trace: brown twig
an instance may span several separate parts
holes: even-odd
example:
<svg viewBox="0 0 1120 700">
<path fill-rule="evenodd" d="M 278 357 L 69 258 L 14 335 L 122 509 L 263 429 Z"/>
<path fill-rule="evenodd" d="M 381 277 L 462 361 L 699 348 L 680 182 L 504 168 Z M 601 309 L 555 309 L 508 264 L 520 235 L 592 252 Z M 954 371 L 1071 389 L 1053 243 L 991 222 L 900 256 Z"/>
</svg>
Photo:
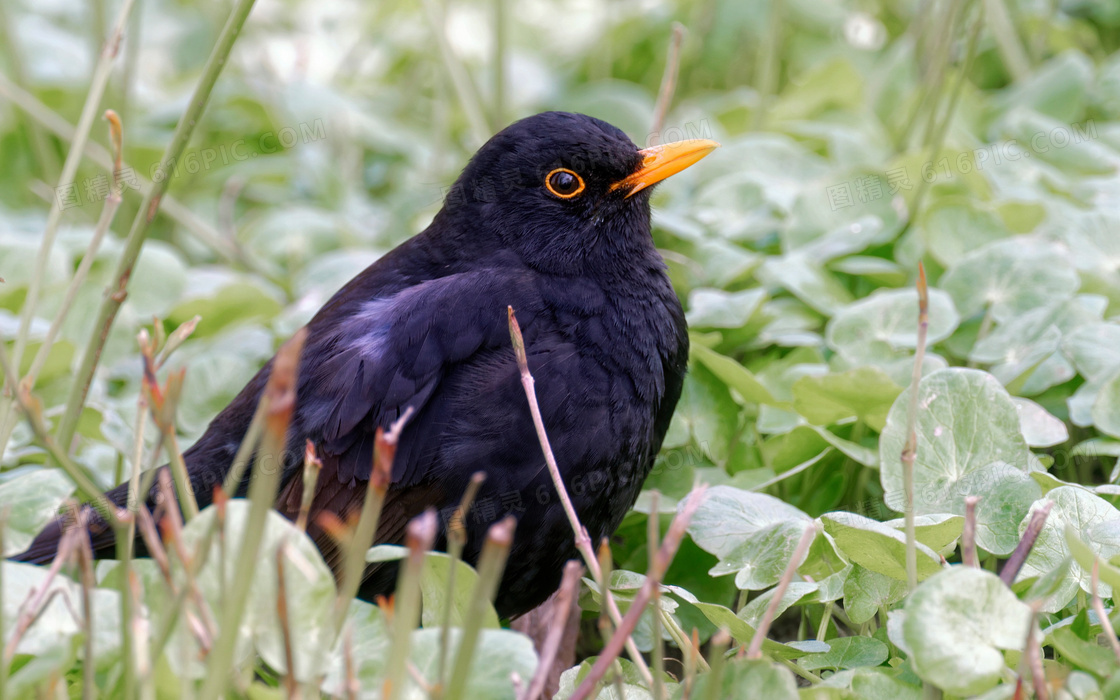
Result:
<svg viewBox="0 0 1120 700">
<path fill-rule="evenodd" d="M 78 545 L 78 529 L 73 527 L 65 532 L 60 541 L 58 551 L 40 586 L 30 591 L 27 600 L 25 600 L 4 651 L 4 663 L 9 667 L 19 643 L 25 633 L 43 612 L 55 595 L 64 595 L 63 589 L 58 588 L 52 589 L 51 585 L 64 564 L 73 556 Z"/>
<path fill-rule="evenodd" d="M 608 613 L 616 629 L 622 622 L 623 618 L 603 573 L 586 528 L 582 525 L 572 504 L 553 453 L 537 400 L 535 389 L 535 381 L 530 371 L 523 336 L 512 306 L 507 306 L 509 328 L 522 385 L 528 401 L 534 425 L 551 479 L 574 534 L 576 546 L 599 588 Z M 633 664 L 649 688 L 653 685 L 652 675 L 639 650 L 629 635 L 624 635 L 628 654 Z"/>
<path fill-rule="evenodd" d="M 282 631 L 286 672 L 284 676 L 284 681 L 288 700 L 299 700 L 301 696 L 298 680 L 297 682 L 287 599 L 285 562 L 287 543 L 282 541 L 278 546 L 276 552 L 277 592 L 277 616 Z"/>
<path fill-rule="evenodd" d="M 705 497 L 706 487 L 700 486 L 693 490 L 674 518 L 657 552 L 652 552 L 650 570 L 644 583 L 635 596 L 622 622 L 617 626 L 611 639 L 600 653 L 588 674 L 569 700 L 586 700 L 595 686 L 599 683 L 608 669 L 621 652 L 626 640 L 629 640 L 645 609 L 653 597 L 654 589 L 658 587 L 676 552 L 691 519 Z"/>
<path fill-rule="evenodd" d="M 347 626 L 344 631 L 343 644 L 343 648 L 345 675 L 345 690 L 347 700 L 358 700 L 360 692 L 360 684 L 357 678 L 355 670 L 353 647 L 353 627 Z"/>
<path fill-rule="evenodd" d="M 907 438 L 901 457 L 903 475 L 905 502 L 906 570 L 909 590 L 913 591 L 918 585 L 914 501 L 914 466 L 917 448 L 917 438 L 916 425 L 919 406 L 919 395 L 929 322 L 929 304 L 928 289 L 924 267 L 919 261 L 919 276 L 917 286 L 919 305 L 919 322 L 907 417 Z"/>
<path fill-rule="evenodd" d="M 1120 640 L 1118 640 L 1109 618 L 1105 610 L 1098 591 L 1099 581 L 1100 558 L 1095 556 L 1091 576 L 1091 604 L 1098 617 L 1103 631 L 1118 661 L 1120 661 Z"/>
<path fill-rule="evenodd" d="M 295 527 L 302 532 L 306 532 L 309 513 L 313 501 L 322 464 L 317 456 L 314 443 L 309 438 L 305 445 L 305 454 L 302 484 L 301 502 L 297 518 L 295 522 Z"/>
<path fill-rule="evenodd" d="M 420 604 L 420 582 L 424 561 L 435 540 L 438 529 L 437 518 L 434 510 L 428 509 L 420 516 L 409 522 L 406 531 L 406 545 L 409 551 L 407 558 L 401 567 L 390 620 L 392 644 L 386 674 L 382 684 L 381 697 L 390 700 L 400 697 L 403 689 L 411 645 L 411 636 L 419 618 Z"/>
<path fill-rule="evenodd" d="M 1035 638 L 1035 630 L 1041 601 L 1033 601 L 1030 605 L 1030 616 L 1021 664 L 1019 677 L 1016 684 L 1015 697 L 1025 697 L 1025 691 L 1023 684 L 1023 666 L 1031 673 L 1036 700 L 1049 700 L 1049 691 L 1042 663 L 1042 654 L 1041 645 Z"/>
<path fill-rule="evenodd" d="M 1033 512 L 1021 540 L 1006 562 L 1000 574 L 1000 578 L 1007 586 L 1011 586 L 1025 562 L 1041 531 L 1053 506 L 1053 501 L 1047 501 Z"/>
<path fill-rule="evenodd" d="M 385 496 L 392 478 L 392 467 L 400 435 L 413 412 L 410 406 L 390 426 L 388 432 L 379 427 L 376 433 L 372 468 L 358 522 L 346 544 L 339 590 L 335 608 L 335 624 L 336 634 L 341 631 L 349 605 L 357 593 L 366 565 L 365 554 L 372 545 Z"/>
<path fill-rule="evenodd" d="M 965 500 L 965 519 L 961 538 L 962 546 L 962 562 L 967 566 L 978 568 L 979 564 L 975 541 L 976 519 L 976 506 L 980 498 L 976 496 L 968 496 Z"/>
<path fill-rule="evenodd" d="M 760 620 L 745 656 L 749 659 L 759 659 L 762 655 L 762 647 L 785 592 L 802 562 L 813 540 L 818 532 L 818 526 L 815 522 L 804 530 L 782 576 L 773 592 L 772 597 L 764 614 Z M 739 656 L 744 655 L 743 648 L 740 647 Z"/>
<path fill-rule="evenodd" d="M 681 47 L 685 33 L 685 28 L 680 22 L 673 22 L 672 30 L 664 72 L 662 78 L 650 133 L 657 134 L 661 131 L 675 91 L 679 71 Z"/>
<path fill-rule="evenodd" d="M 552 666 L 555 661 L 571 610 L 571 604 L 577 592 L 583 568 L 577 561 L 569 561 L 565 567 L 559 591 L 553 605 L 554 617 L 539 655 L 540 662 L 526 691 L 519 696 L 519 700 L 540 700 Z"/>
</svg>

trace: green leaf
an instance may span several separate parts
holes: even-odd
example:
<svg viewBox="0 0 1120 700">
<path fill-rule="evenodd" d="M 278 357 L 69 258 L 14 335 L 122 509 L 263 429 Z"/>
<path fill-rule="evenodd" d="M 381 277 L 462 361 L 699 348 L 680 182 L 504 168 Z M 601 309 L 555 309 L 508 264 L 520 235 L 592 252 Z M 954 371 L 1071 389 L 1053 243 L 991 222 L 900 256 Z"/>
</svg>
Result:
<svg viewBox="0 0 1120 700">
<path fill-rule="evenodd" d="M 1027 474 L 1030 467 L 1029 451 L 1021 431 L 1018 410 L 1003 387 L 988 372 L 952 367 L 932 373 L 920 381 L 916 426 L 918 442 L 914 466 L 914 506 L 916 514 L 964 514 L 964 498 L 973 494 L 982 498 L 977 510 L 977 546 L 998 554 L 1009 554 L 1019 539 L 1011 524 L 1020 520 L 1040 492 Z M 881 478 L 887 504 L 901 513 L 905 504 L 901 457 L 905 443 L 910 388 L 899 396 L 889 414 L 880 442 Z"/>
<path fill-rule="evenodd" d="M 787 587 L 781 598 L 775 611 L 773 619 L 777 619 L 784 612 L 818 590 L 819 586 L 815 583 L 804 581 L 792 581 Z M 771 589 L 759 595 L 742 608 L 737 615 L 753 628 L 757 628 L 773 597 L 776 589 Z"/>
<path fill-rule="evenodd" d="M 758 288 L 734 292 L 728 292 L 716 289 L 695 289 L 690 292 L 688 306 L 687 321 L 690 327 L 699 328 L 740 328 L 746 325 L 752 316 L 758 309 L 766 296 L 765 289 Z"/>
<path fill-rule="evenodd" d="M 1114 437 L 1120 437 L 1120 374 L 1117 374 L 1100 385 L 1092 402 L 1091 415 L 1093 424 L 1101 431 Z"/>
<path fill-rule="evenodd" d="M 702 345 L 693 344 L 690 351 L 692 358 L 701 363 L 729 387 L 733 389 L 745 400 L 752 403 L 769 404 L 780 404 L 766 387 L 762 385 L 752 372 L 735 360 L 720 354 Z"/>
<path fill-rule="evenodd" d="M 828 652 L 808 655 L 799 660 L 798 664 L 807 670 L 812 671 L 823 669 L 841 670 L 867 666 L 879 666 L 887 660 L 889 653 L 887 645 L 873 637 L 851 636 L 828 640 L 830 648 Z"/>
<path fill-rule="evenodd" d="M 1043 407 L 1031 400 L 1019 397 L 1011 397 L 1018 411 L 1020 422 L 1020 429 L 1027 444 L 1032 447 L 1047 447 L 1063 443 L 1069 439 L 1069 434 L 1065 424 L 1047 411 Z"/>
<path fill-rule="evenodd" d="M 979 201 L 959 196 L 952 196 L 938 199 L 930 203 L 920 217 L 920 223 L 925 235 L 927 248 L 936 260 L 946 266 L 952 265 L 966 254 L 984 244 L 1008 237 L 1010 233 L 997 214 L 986 208 Z"/>
<path fill-rule="evenodd" d="M 324 639 L 332 633 L 332 613 L 336 592 L 334 577 L 314 542 L 291 522 L 276 512 L 271 510 L 266 521 L 258 556 L 260 565 L 255 568 L 248 595 L 248 603 L 239 631 L 236 653 L 242 659 L 254 649 L 273 669 L 286 670 L 283 629 L 276 613 L 278 591 L 277 550 L 282 544 L 286 544 L 285 589 L 288 605 L 288 626 L 292 639 L 303 640 Z M 239 543 L 248 517 L 250 503 L 242 499 L 233 499 L 227 503 L 224 525 L 224 547 L 217 535 L 210 540 L 210 551 L 204 567 L 197 577 L 199 591 L 213 610 L 222 610 L 221 602 L 229 584 L 221 581 L 221 572 L 234 571 L 239 548 L 229 543 Z M 303 682 L 316 677 L 323 662 L 323 652 L 318 644 L 293 644 L 294 675 Z M 184 526 L 183 541 L 187 551 L 194 551 L 200 546 L 216 515 L 215 507 L 208 507 Z M 199 679 L 205 672 L 205 667 L 196 655 L 181 653 L 167 657 L 177 675 Z M 181 649 L 193 649 L 195 641 L 180 619 L 177 630 L 178 639 L 169 643 Z"/>
<path fill-rule="evenodd" d="M 1065 532 L 1067 525 L 1099 556 L 1106 560 L 1120 553 L 1120 535 L 1111 526 L 1120 516 L 1120 512 L 1104 499 L 1078 486 L 1061 486 L 1048 492 L 1046 498 L 1054 502 L 1051 511 L 1020 573 L 1020 579 L 1044 575 L 1063 564 L 1064 560 L 1072 554 Z M 1078 588 L 1086 592 L 1091 590 L 1091 570 L 1075 564 L 1068 575 L 1042 608 L 1043 612 L 1055 612 L 1062 609 L 1076 594 Z M 1102 580 L 1098 589 L 1103 598 L 1111 597 L 1112 588 Z M 1025 530 L 1028 519 L 1024 517 L 1019 530 Z M 1032 512 L 1042 505 L 1041 501 L 1031 508 Z"/>
<path fill-rule="evenodd" d="M 901 632 L 914 670 L 922 679 L 956 695 L 976 695 L 996 685 L 1005 668 L 1002 650 L 1022 648 L 1031 618 L 1030 611 L 995 574 L 976 568 L 957 566 L 942 572 L 926 581 L 912 593 L 906 603 Z"/>
<path fill-rule="evenodd" d="M 617 690 L 619 683 L 615 681 L 613 669 L 607 672 L 605 681 L 598 694 L 594 696 L 594 700 L 656 700 L 637 669 L 629 659 L 618 659 L 617 663 L 621 669 L 621 685 L 623 689 L 623 697 L 619 696 Z M 577 666 L 567 669 L 560 677 L 559 688 L 553 700 L 564 700 L 572 695 L 590 671 L 598 657 L 591 657 L 584 660 Z M 670 692 L 678 687 L 671 676 L 665 675 L 663 682 Z"/>
<path fill-rule="evenodd" d="M 1058 246 L 1017 238 L 992 243 L 975 250 L 962 258 L 947 271 L 940 281 L 940 286 L 949 293 L 962 316 L 968 317 L 990 308 L 992 317 L 999 322 L 1004 322 L 1021 313 L 1073 295 L 1079 287 L 1079 278 L 1068 258 Z M 935 317 L 931 309 L 931 321 Z"/>
<path fill-rule="evenodd" d="M 911 289 L 893 290 L 880 289 L 869 296 L 845 307 L 837 313 L 826 326 L 827 345 L 855 365 L 882 363 L 896 358 L 899 351 L 913 349 L 917 344 L 918 312 L 917 292 Z M 948 294 L 936 289 L 930 289 L 930 322 L 927 342 L 932 345 L 950 336 L 959 323 L 959 317 Z"/>
<path fill-rule="evenodd" d="M 1062 350 L 1071 360 L 1079 373 L 1090 383 L 1100 383 L 1120 372 L 1120 324 L 1104 322 L 1082 326 L 1063 339 Z"/>
<path fill-rule="evenodd" d="M 4 550 L 1 554 L 8 556 L 24 551 L 42 528 L 59 514 L 59 509 L 65 500 L 75 489 L 75 485 L 61 469 L 36 469 L 30 473 L 14 476 L 0 484 L 0 502 L 7 511 L 4 529 Z"/>
<path fill-rule="evenodd" d="M 835 314 L 852 302 L 851 293 L 832 275 L 816 263 L 810 260 L 807 255 L 798 251 L 779 257 L 770 257 L 763 264 L 758 272 L 759 277 L 768 284 L 776 285 L 786 289 L 808 306 L 825 315 Z"/>
<path fill-rule="evenodd" d="M 449 626 L 462 627 L 467 611 L 471 607 L 478 576 L 474 569 L 460 559 L 455 562 L 454 586 L 449 595 L 448 586 L 452 560 L 448 555 L 440 552 L 430 552 L 425 558 L 420 583 L 422 598 L 422 626 L 427 627 L 442 626 L 450 606 Z M 482 623 L 483 628 L 500 628 L 499 619 L 492 606 L 488 605 Z"/>
<path fill-rule="evenodd" d="M 853 562 L 873 571 L 903 581 L 907 579 L 905 564 L 906 541 L 903 533 L 882 523 L 853 513 L 843 512 L 834 512 L 822 515 L 820 519 L 827 533 L 832 536 L 840 550 Z M 940 558 L 933 550 L 917 542 L 917 560 L 919 581 L 941 571 Z"/>
<path fill-rule="evenodd" d="M 898 670 L 887 667 L 860 667 L 860 668 L 839 672 L 826 679 L 816 687 L 832 687 L 850 689 L 859 700 L 922 700 L 922 690 L 918 685 L 904 682 L 898 677 L 902 675 Z M 908 674 L 911 679 L 913 674 Z"/>
<path fill-rule="evenodd" d="M 876 431 L 883 430 L 890 407 L 903 389 L 881 370 L 875 367 L 865 366 L 843 372 L 823 375 L 809 375 L 801 377 L 793 385 L 793 408 L 810 422 L 819 425 L 830 425 L 845 419 L 854 417 L 866 423 Z"/>
<path fill-rule="evenodd" d="M 774 497 L 725 486 L 715 486 L 708 490 L 707 495 L 690 522 L 688 532 L 697 545 L 718 557 L 721 561 L 710 571 L 712 575 L 736 574 L 736 585 L 742 589 L 762 589 L 776 584 L 787 564 L 801 534 L 813 522 L 806 514 Z"/>
<path fill-rule="evenodd" d="M 730 609 L 714 603 L 697 602 L 693 604 L 705 617 L 718 627 L 727 629 L 732 638 L 741 644 L 749 645 L 755 633 L 755 628 L 739 617 Z M 792 646 L 767 639 L 763 642 L 763 652 L 769 657 L 779 659 L 792 659 L 804 656 L 807 652 Z"/>
<path fill-rule="evenodd" d="M 916 515 L 915 520 L 915 536 L 917 540 L 937 552 L 942 552 L 956 544 L 963 531 L 964 517 L 946 514 Z M 904 532 L 905 524 L 905 518 L 898 518 L 883 523 Z"/>
<path fill-rule="evenodd" d="M 720 678 L 720 687 L 714 696 L 725 700 L 752 700 L 756 698 L 764 698 L 768 700 L 799 700 L 796 681 L 791 671 L 766 660 L 737 659 L 727 663 Z M 695 698 L 707 698 L 712 691 L 708 685 L 713 682 L 712 674 L 703 674 L 698 677 L 692 693 L 686 697 Z M 686 696 L 681 695 L 684 689 L 683 685 L 674 696 L 674 700 L 680 700 Z"/>
<path fill-rule="evenodd" d="M 483 629 L 480 633 L 464 692 L 465 698 L 484 698 L 496 700 L 516 700 L 515 688 L 510 679 L 515 672 L 527 683 L 533 676 L 539 661 L 531 638 L 520 633 L 505 629 Z M 442 630 L 438 628 L 427 628 L 413 631 L 410 659 L 420 673 L 421 678 L 430 679 L 438 678 Z M 462 630 L 454 628 L 449 631 L 449 653 L 453 659 L 457 651 Z M 409 678 L 408 686 L 401 697 L 414 697 L 422 692 L 414 680 Z M 364 687 L 379 687 L 372 685 Z"/>
<path fill-rule="evenodd" d="M 1070 627 L 1062 627 L 1052 631 L 1047 640 L 1067 663 L 1071 663 L 1073 667 L 1088 671 L 1101 678 L 1107 678 L 1117 670 L 1117 660 L 1113 651 L 1107 647 L 1080 639 Z"/>
<path fill-rule="evenodd" d="M 907 584 L 903 581 L 871 570 L 857 564 L 853 568 L 844 584 L 844 609 L 854 624 L 861 624 L 872 619 L 881 608 L 887 608 L 902 599 L 907 591 Z"/>
<path fill-rule="evenodd" d="M 82 635 L 81 587 L 61 573 L 50 578 L 47 568 L 29 564 L 0 561 L 3 577 L 3 598 L 0 602 L 0 612 L 4 620 L 5 644 L 10 641 L 14 626 L 27 600 L 47 585 L 49 602 L 22 636 L 14 651 L 17 656 L 31 655 L 49 657 L 53 662 L 63 663 L 69 659 L 75 645 Z M 118 657 L 120 644 L 120 608 L 118 591 L 96 588 L 91 593 L 92 624 L 95 660 L 98 667 L 106 667 Z"/>
</svg>

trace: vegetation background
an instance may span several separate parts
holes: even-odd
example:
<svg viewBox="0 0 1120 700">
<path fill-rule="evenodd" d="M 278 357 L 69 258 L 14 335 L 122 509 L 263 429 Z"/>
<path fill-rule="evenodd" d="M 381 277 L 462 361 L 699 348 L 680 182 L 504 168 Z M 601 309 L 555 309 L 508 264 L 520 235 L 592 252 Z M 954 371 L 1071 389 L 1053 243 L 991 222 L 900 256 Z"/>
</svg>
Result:
<svg viewBox="0 0 1120 700">
<path fill-rule="evenodd" d="M 614 539 L 605 572 L 621 614 L 641 615 L 630 640 L 642 660 L 604 658 L 600 685 L 593 667 L 615 625 L 597 622 L 603 589 L 589 573 L 582 586 L 579 664 L 563 674 L 558 697 L 718 698 L 1120 697 L 1120 652 L 1110 619 L 1120 544 L 1120 210 L 1120 6 L 1110 0 L 618 0 L 470 0 L 189 3 L 166 0 L 0 0 L 0 347 L 6 370 L 0 401 L 1 551 L 17 553 L 81 486 L 103 490 L 187 447 L 268 357 L 347 279 L 428 223 L 469 154 L 512 119 L 549 109 L 584 112 L 619 125 L 641 146 L 703 136 L 724 145 L 701 164 L 657 187 L 653 233 L 687 310 L 695 348 L 682 400 L 648 488 Z M 87 564 L 77 547 L 61 572 L 6 562 L 0 565 L 0 697 L 298 697 L 518 697 L 545 663 L 522 634 L 502 629 L 485 599 L 493 571 L 477 575 L 442 555 L 416 560 L 416 591 L 388 613 L 340 593 L 312 543 L 280 517 L 234 502 L 165 531 L 169 561 Z M 649 555 L 660 533 L 691 522 L 673 561 Z M 123 162 L 101 117 L 109 107 L 123 124 Z M 246 561 L 233 545 L 249 530 L 263 540 Z M 710 486 L 694 513 L 682 503 L 698 481 Z M 167 191 L 149 227 L 150 188 Z M 928 323 L 919 333 L 919 297 L 927 297 Z M 229 52 L 220 75 L 206 57 Z M 113 295 L 127 269 L 127 296 Z M 98 332 L 120 305 L 107 336 Z"/>
</svg>

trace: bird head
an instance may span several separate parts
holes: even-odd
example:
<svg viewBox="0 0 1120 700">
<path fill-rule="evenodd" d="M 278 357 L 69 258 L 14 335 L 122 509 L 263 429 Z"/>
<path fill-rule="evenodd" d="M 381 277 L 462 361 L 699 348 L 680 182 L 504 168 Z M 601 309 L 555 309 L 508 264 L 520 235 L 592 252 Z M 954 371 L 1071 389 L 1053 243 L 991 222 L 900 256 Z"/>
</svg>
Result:
<svg viewBox="0 0 1120 700">
<path fill-rule="evenodd" d="M 529 266 L 555 274 L 583 274 L 598 265 L 615 264 L 622 258 L 651 248 L 649 198 L 654 184 L 700 160 L 719 145 L 714 141 L 698 138 L 640 150 L 621 130 L 601 120 L 580 114 L 548 112 L 517 121 L 491 138 L 478 151 L 447 195 L 441 216 L 450 218 L 455 230 L 475 237 L 482 250 L 489 242 L 519 255 Z"/>
</svg>

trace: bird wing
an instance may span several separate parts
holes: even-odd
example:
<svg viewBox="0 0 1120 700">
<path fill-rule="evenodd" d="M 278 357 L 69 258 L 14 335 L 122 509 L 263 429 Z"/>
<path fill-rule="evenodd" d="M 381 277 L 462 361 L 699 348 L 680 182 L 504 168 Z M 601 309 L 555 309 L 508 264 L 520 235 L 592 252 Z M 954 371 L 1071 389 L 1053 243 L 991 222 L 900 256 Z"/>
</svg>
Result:
<svg viewBox="0 0 1120 700">
<path fill-rule="evenodd" d="M 514 305 L 523 324 L 529 329 L 542 304 L 529 276 L 506 270 L 486 270 L 456 274 L 426 281 L 381 298 L 362 302 L 334 316 L 311 321 L 300 372 L 300 388 L 292 434 L 311 438 L 323 465 L 311 510 L 310 533 L 334 567 L 340 556 L 326 532 L 315 522 L 317 513 L 328 512 L 344 520 L 361 509 L 371 468 L 376 428 L 385 427 L 410 408 L 413 412 L 400 441 L 376 542 L 401 543 L 406 524 L 427 506 L 438 506 L 462 491 L 473 470 L 469 462 L 486 463 L 485 450 L 478 450 L 470 460 L 447 460 L 448 445 L 442 444 L 457 413 L 472 410 L 458 401 L 468 384 L 475 396 L 483 383 L 508 384 L 517 374 L 508 328 L 507 305 Z M 303 476 L 295 470 L 277 501 L 280 511 L 292 517 L 299 511 Z M 518 431 L 533 435 L 530 421 Z"/>
</svg>

